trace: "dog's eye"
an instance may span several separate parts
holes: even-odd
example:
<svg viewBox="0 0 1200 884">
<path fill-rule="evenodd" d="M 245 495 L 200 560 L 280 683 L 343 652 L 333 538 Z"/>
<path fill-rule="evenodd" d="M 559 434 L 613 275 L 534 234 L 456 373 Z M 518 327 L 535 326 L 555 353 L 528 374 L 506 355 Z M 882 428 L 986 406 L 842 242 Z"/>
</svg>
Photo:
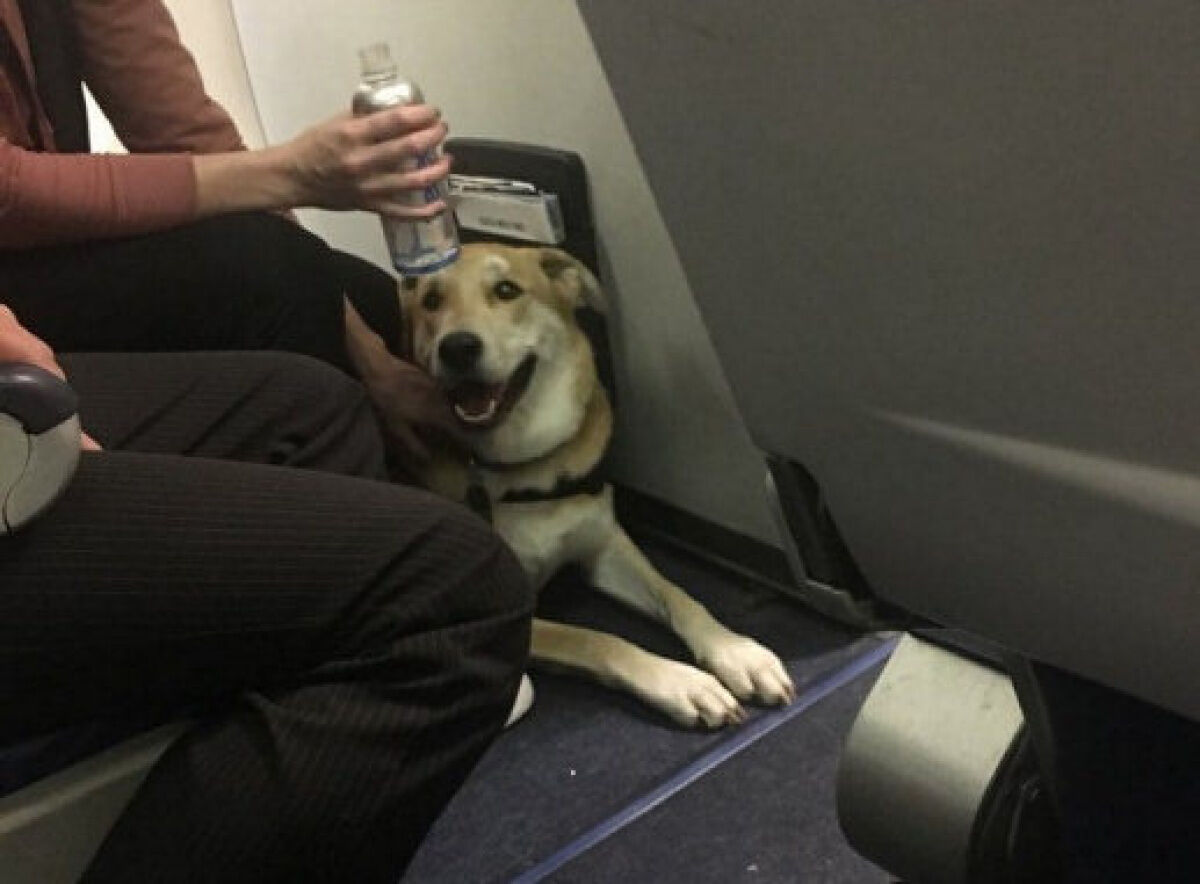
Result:
<svg viewBox="0 0 1200 884">
<path fill-rule="evenodd" d="M 511 300 L 521 295 L 523 291 L 517 284 L 509 280 L 502 280 L 495 285 L 494 290 L 495 295 L 503 300 Z"/>
<path fill-rule="evenodd" d="M 435 311 L 441 307 L 443 299 L 441 292 L 437 287 L 431 286 L 422 298 L 422 307 L 428 311 Z"/>
</svg>

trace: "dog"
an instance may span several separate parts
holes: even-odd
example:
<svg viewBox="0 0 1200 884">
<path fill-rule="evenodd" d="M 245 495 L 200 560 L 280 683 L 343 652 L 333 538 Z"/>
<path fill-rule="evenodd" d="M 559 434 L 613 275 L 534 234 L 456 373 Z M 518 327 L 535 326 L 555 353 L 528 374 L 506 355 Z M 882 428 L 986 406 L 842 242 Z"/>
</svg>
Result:
<svg viewBox="0 0 1200 884">
<path fill-rule="evenodd" d="M 794 686 L 779 658 L 757 642 L 723 627 L 704 607 L 654 569 L 616 521 L 611 487 L 599 472 L 613 432 L 613 413 L 609 395 L 599 378 L 594 350 L 578 319 L 581 310 L 606 311 L 606 299 L 591 271 L 560 249 L 471 244 L 453 265 L 430 276 L 406 278 L 400 288 L 411 360 L 431 375 L 446 393 L 470 443 L 469 461 L 444 456 L 434 461 L 423 478 L 427 487 L 458 500 L 486 504 L 495 529 L 507 543 L 538 590 L 566 564 L 578 564 L 594 588 L 673 629 L 693 653 L 697 666 L 656 656 L 615 635 L 535 618 L 530 652 L 534 664 L 570 670 L 631 693 L 684 726 L 713 728 L 742 721 L 747 716 L 741 703 L 786 704 L 795 698 Z"/>
</svg>

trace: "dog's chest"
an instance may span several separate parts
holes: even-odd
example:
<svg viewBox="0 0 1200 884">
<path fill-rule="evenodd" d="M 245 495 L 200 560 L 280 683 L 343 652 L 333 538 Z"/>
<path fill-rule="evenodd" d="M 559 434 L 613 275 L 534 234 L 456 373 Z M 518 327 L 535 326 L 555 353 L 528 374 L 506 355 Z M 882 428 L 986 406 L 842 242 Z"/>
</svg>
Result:
<svg viewBox="0 0 1200 884">
<path fill-rule="evenodd" d="M 606 487 L 600 493 L 575 495 L 555 500 L 513 503 L 500 501 L 493 509 L 493 525 L 515 554 L 535 587 L 539 588 L 564 566 L 573 563 L 588 566 L 609 541 L 616 526 L 611 488 Z"/>
</svg>

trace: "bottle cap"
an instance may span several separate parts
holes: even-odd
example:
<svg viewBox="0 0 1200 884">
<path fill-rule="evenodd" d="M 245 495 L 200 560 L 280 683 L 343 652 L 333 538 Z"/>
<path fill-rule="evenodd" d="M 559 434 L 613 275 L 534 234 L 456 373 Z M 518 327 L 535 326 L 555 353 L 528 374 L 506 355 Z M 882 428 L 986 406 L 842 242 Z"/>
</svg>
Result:
<svg viewBox="0 0 1200 884">
<path fill-rule="evenodd" d="M 392 59 L 389 45 L 385 43 L 376 43 L 363 48 L 358 51 L 363 77 L 374 77 L 394 75 L 397 69 Z"/>
</svg>

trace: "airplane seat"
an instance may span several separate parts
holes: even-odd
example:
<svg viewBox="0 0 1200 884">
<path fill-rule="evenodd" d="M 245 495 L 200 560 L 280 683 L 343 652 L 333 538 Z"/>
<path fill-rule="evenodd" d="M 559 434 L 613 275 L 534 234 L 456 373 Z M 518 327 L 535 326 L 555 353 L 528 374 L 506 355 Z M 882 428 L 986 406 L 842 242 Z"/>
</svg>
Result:
<svg viewBox="0 0 1200 884">
<path fill-rule="evenodd" d="M 851 613 L 880 601 L 920 625 L 958 629 L 1001 650 L 995 661 L 968 653 L 935 630 L 905 640 L 866 702 L 843 757 L 841 817 L 849 841 L 886 869 L 923 869 L 919 881 L 979 880 L 962 854 L 975 826 L 987 827 L 988 803 L 1011 787 L 1009 763 L 1031 749 L 1076 853 L 1106 856 L 1125 838 L 1142 839 L 1142 857 L 1190 848 L 1173 820 L 1190 818 L 1187 790 L 1164 802 L 1184 758 L 1157 754 L 1154 741 L 1200 746 L 1198 519 L 1200 496 L 1194 329 L 1200 327 L 1200 251 L 1190 246 L 1199 223 L 1192 156 L 1200 6 L 1181 0 L 1080 8 L 1026 0 L 990 6 L 765 0 L 750 13 L 734 0 L 634 4 L 581 0 L 579 4 L 749 432 L 771 469 L 802 588 L 826 511 L 854 567 L 838 605 Z M 1146 786 L 1139 812 L 1110 814 L 1110 800 L 1128 809 L 1132 781 Z M 1139 777 L 1132 745 L 1156 775 Z M 1146 718 L 1139 743 L 1130 742 L 1131 721 Z M 1126 876 L 1120 880 L 1192 880 L 1188 877 Z M 943 836 L 945 852 L 920 852 Z M 832 595 L 812 596 L 830 611 Z"/>
<path fill-rule="evenodd" d="M 10 884 L 67 884 L 76 880 L 156 758 L 183 729 L 184 725 L 147 721 L 97 721 L 0 748 L 0 881 Z M 23 529 L 53 503 L 71 481 L 80 455 L 80 430 L 75 392 L 64 382 L 47 371 L 23 363 L 0 363 L 0 545 L 7 535 Z"/>
</svg>

